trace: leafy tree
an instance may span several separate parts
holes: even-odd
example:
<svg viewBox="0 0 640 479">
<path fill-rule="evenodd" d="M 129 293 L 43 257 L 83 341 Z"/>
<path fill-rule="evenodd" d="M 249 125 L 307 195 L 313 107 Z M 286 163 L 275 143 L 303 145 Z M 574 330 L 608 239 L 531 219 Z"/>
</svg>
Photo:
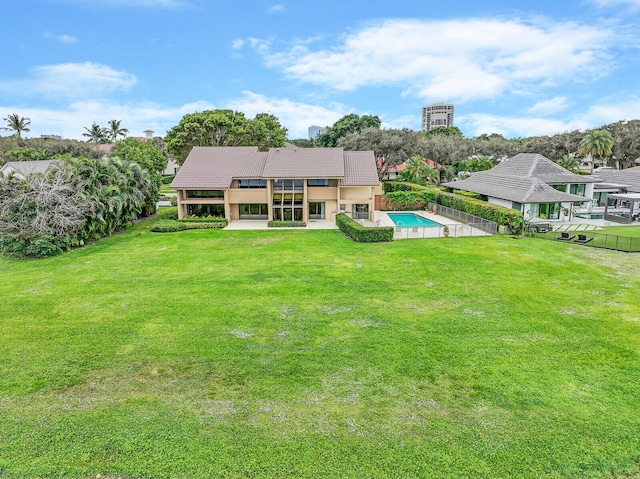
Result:
<svg viewBox="0 0 640 479">
<path fill-rule="evenodd" d="M 437 184 L 439 180 L 439 175 L 437 170 L 425 162 L 421 157 L 414 156 L 405 162 L 405 168 L 402 173 L 402 179 L 407 182 L 422 184 L 428 181 Z"/>
<path fill-rule="evenodd" d="M 144 212 L 154 212 L 156 203 L 158 199 L 162 180 L 162 173 L 166 167 L 167 163 L 167 157 L 150 142 L 143 142 L 133 138 L 127 138 L 127 139 L 117 142 L 112 152 L 114 158 L 136 164 L 149 172 L 151 181 L 151 194 L 145 198 L 145 205 Z"/>
<path fill-rule="evenodd" d="M 28 127 L 32 121 L 30 119 L 25 117 L 21 117 L 17 114 L 13 113 L 15 114 L 10 114 L 6 117 L 4 119 L 7 124 L 7 127 L 2 127 L 3 131 L 4 130 L 14 131 L 14 135 L 19 142 L 22 138 L 21 133 L 31 131 Z"/>
<path fill-rule="evenodd" d="M 314 141 L 304 138 L 300 138 L 302 139 L 294 139 L 288 140 L 288 142 L 300 148 L 313 148 L 315 145 Z"/>
<path fill-rule="evenodd" d="M 465 171 L 469 172 L 469 173 L 488 170 L 493 168 L 494 164 L 492 160 L 485 156 L 476 156 L 466 161 L 464 165 Z"/>
<path fill-rule="evenodd" d="M 122 121 L 113 119 L 108 122 L 108 128 L 106 129 L 106 133 L 111 142 L 116 142 L 121 135 L 124 139 L 128 133 L 128 129 L 120 127 Z"/>
<path fill-rule="evenodd" d="M 377 161 L 379 178 L 381 179 L 388 168 L 402 163 L 412 156 L 420 155 L 423 149 L 422 144 L 424 140 L 423 135 L 418 132 L 407 129 L 386 129 L 382 130 L 376 127 L 371 127 L 360 131 L 349 134 L 339 139 L 337 146 L 342 147 L 346 150 L 365 151 L 373 151 Z"/>
<path fill-rule="evenodd" d="M 176 160 L 181 165 L 194 146 L 258 146 L 263 150 L 273 147 L 283 146 L 286 138 L 286 129 L 280 126 L 276 118 L 268 114 L 257 114 L 255 120 L 248 120 L 243 113 L 230 110 L 209 110 L 185 115 L 178 124 L 169 131 L 165 138 L 168 151 Z"/>
<path fill-rule="evenodd" d="M 610 132 L 603 130 L 591 130 L 584 136 L 580 143 L 579 153 L 582 155 L 589 155 L 591 159 L 591 173 L 593 173 L 594 162 L 596 158 L 601 158 L 605 160 L 612 154 L 612 150 L 614 143 L 613 137 Z"/>
<path fill-rule="evenodd" d="M 336 147 L 339 139 L 351 133 L 359 132 L 369 128 L 380 128 L 381 122 L 378 116 L 364 115 L 361 117 L 355 114 L 349 114 L 340 119 L 327 131 L 316 138 L 316 145 L 322 147 Z"/>
<path fill-rule="evenodd" d="M 254 119 L 249 121 L 248 131 L 250 139 L 250 143 L 257 146 L 262 151 L 266 151 L 272 147 L 284 145 L 287 138 L 287 129 L 281 126 L 280 122 L 274 115 L 266 113 L 258 113 Z"/>
<path fill-rule="evenodd" d="M 463 137 L 462 131 L 458 127 L 452 126 L 439 126 L 427 131 L 423 134 L 427 137 L 435 135 L 439 135 L 456 136 Z"/>
<path fill-rule="evenodd" d="M 95 144 L 107 142 L 108 134 L 107 130 L 94 122 L 90 128 L 85 127 L 86 132 L 81 134 L 89 139 L 87 141 Z"/>
<path fill-rule="evenodd" d="M 557 161 L 558 165 L 573 173 L 578 173 L 579 169 L 579 162 L 577 158 L 573 156 L 569 155 L 565 155 Z"/>
<path fill-rule="evenodd" d="M 612 158 L 616 168 L 627 168 L 635 166 L 636 161 L 640 156 L 640 120 L 634 120 L 628 121 L 624 120 L 601 127 L 612 134 L 614 141 L 612 153 Z"/>
</svg>

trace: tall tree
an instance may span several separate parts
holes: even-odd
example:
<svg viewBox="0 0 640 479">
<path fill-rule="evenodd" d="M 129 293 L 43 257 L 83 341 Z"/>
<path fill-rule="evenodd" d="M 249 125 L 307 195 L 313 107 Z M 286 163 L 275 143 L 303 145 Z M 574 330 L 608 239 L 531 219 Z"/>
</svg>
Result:
<svg viewBox="0 0 640 479">
<path fill-rule="evenodd" d="M 113 142 L 117 141 L 118 137 L 122 136 L 124 138 L 128 133 L 128 129 L 120 127 L 122 121 L 113 119 L 108 122 L 107 134 L 109 139 Z"/>
<path fill-rule="evenodd" d="M 169 131 L 165 138 L 168 151 L 176 160 L 181 165 L 194 146 L 258 146 L 263 151 L 269 148 L 283 146 L 286 138 L 286 130 L 273 115 L 265 114 L 258 114 L 254 120 L 248 120 L 243 113 L 231 110 L 209 110 L 185 115 L 178 124 Z"/>
<path fill-rule="evenodd" d="M 321 147 L 333 147 L 337 146 L 338 140 L 348 134 L 362 131 L 368 128 L 380 128 L 381 122 L 379 116 L 365 115 L 361 117 L 355 114 L 349 114 L 340 119 L 327 131 L 317 137 L 316 144 Z"/>
<path fill-rule="evenodd" d="M 591 130 L 583 137 L 580 143 L 579 152 L 582 155 L 589 155 L 591 160 L 591 173 L 593 173 L 595 159 L 600 158 L 606 161 L 607 157 L 611 156 L 614 143 L 613 137 L 610 132 L 603 130 Z"/>
<path fill-rule="evenodd" d="M 90 128 L 85 127 L 86 132 L 82 134 L 84 136 L 88 138 L 87 142 L 96 143 L 103 143 L 107 141 L 107 130 L 94 122 Z"/>
<path fill-rule="evenodd" d="M 379 178 L 381 179 L 388 168 L 402 163 L 413 156 L 420 156 L 423 148 L 424 136 L 418 132 L 407 129 L 380 129 L 376 127 L 371 127 L 360 131 L 351 133 L 339 139 L 337 145 L 347 150 L 365 151 L 372 150 L 377 160 Z"/>
<path fill-rule="evenodd" d="M 456 136 L 463 137 L 462 131 L 458 127 L 452 126 L 439 126 L 423 133 L 427 137 L 435 135 L 439 135 Z"/>
<path fill-rule="evenodd" d="M 15 114 L 10 114 L 6 117 L 4 119 L 7 124 L 7 127 L 2 127 L 3 131 L 4 130 L 14 131 L 14 135 L 18 140 L 22 140 L 22 132 L 27 132 L 31 130 L 27 127 L 30 125 L 31 121 L 30 119 L 25 117 L 21 117 L 17 114 L 13 113 Z"/>
</svg>

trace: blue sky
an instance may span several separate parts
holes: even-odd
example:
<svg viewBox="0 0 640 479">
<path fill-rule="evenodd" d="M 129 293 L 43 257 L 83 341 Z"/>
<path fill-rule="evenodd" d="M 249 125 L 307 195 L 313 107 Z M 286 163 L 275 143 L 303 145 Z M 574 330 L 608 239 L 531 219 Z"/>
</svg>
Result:
<svg viewBox="0 0 640 479">
<path fill-rule="evenodd" d="M 51 133 L 78 139 L 94 121 L 103 126 L 111 119 L 119 119 L 134 137 L 149 129 L 162 136 L 187 113 L 216 108 L 232 108 L 252 117 L 259 111 L 276 115 L 289 132 L 289 139 L 306 137 L 308 125 L 330 125 L 347 113 L 379 115 L 384 127 L 420 129 L 421 107 L 438 102 L 455 103 L 455 123 L 466 136 L 497 132 L 509 137 L 522 137 L 597 127 L 614 121 L 640 119 L 640 0 L 525 1 L 439 1 L 317 0 L 313 2 L 268 0 L 21 0 L 3 6 L 4 53 L 0 68 L 0 119 L 13 112 L 31 119 L 29 138 Z"/>
</svg>

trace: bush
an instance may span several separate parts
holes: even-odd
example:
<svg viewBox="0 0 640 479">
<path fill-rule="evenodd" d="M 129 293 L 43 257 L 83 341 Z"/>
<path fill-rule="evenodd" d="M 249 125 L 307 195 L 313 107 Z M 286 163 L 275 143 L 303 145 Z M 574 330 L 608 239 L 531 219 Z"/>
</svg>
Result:
<svg viewBox="0 0 640 479">
<path fill-rule="evenodd" d="M 163 208 L 157 215 L 158 219 L 173 220 L 178 220 L 178 213 L 177 208 Z"/>
<path fill-rule="evenodd" d="M 306 227 L 306 223 L 303 221 L 277 221 L 273 220 L 275 221 L 269 221 L 268 223 L 268 227 Z"/>
<path fill-rule="evenodd" d="M 380 242 L 391 241 L 393 238 L 393 227 L 365 227 L 344 214 L 338 214 L 336 217 L 336 224 L 342 232 L 357 242 Z"/>
<path fill-rule="evenodd" d="M 177 221 L 171 220 L 163 220 L 165 221 L 160 221 L 153 225 L 150 229 L 150 231 L 155 232 L 159 232 L 163 233 L 183 231 L 187 229 L 187 225 L 183 223 Z"/>
<path fill-rule="evenodd" d="M 162 184 L 169 184 L 172 182 L 176 175 L 174 174 L 170 174 L 172 175 L 163 175 L 162 178 Z"/>
<path fill-rule="evenodd" d="M 453 193 L 445 192 L 440 192 L 437 196 L 437 203 L 441 205 L 495 222 L 499 225 L 508 226 L 514 234 L 520 233 L 525 223 L 522 213 L 513 209 L 493 204 L 480 200 L 471 198 Z"/>
<path fill-rule="evenodd" d="M 412 191 L 400 190 L 385 194 L 386 208 L 392 210 L 416 210 L 425 209 L 427 204 L 430 202 L 436 202 L 439 192 L 436 190 L 425 188 Z"/>
<path fill-rule="evenodd" d="M 194 229 L 221 229 L 227 226 L 227 220 L 218 218 L 217 221 L 192 221 L 191 219 L 175 220 L 168 220 L 168 219 L 159 221 L 149 229 L 154 232 L 163 232 L 161 233 L 184 231 Z"/>
<path fill-rule="evenodd" d="M 179 221 L 183 222 L 194 223 L 220 223 L 224 225 L 223 227 L 228 225 L 228 221 L 226 218 L 210 216 L 211 215 L 205 216 L 198 216 L 192 215 L 190 216 L 185 216 Z"/>
</svg>

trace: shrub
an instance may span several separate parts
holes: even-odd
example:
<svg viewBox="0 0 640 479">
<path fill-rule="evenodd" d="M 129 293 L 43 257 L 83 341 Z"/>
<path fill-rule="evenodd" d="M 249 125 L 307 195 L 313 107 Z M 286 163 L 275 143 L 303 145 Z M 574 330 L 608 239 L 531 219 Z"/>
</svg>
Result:
<svg viewBox="0 0 640 479">
<path fill-rule="evenodd" d="M 185 216 L 179 221 L 191 223 L 222 223 L 225 227 L 228 223 L 228 219 L 220 217 L 215 217 L 210 215 L 206 216 L 198 216 L 192 215 L 190 216 Z"/>
<path fill-rule="evenodd" d="M 393 238 L 393 227 L 365 227 L 344 214 L 338 214 L 336 217 L 336 224 L 342 232 L 357 242 L 378 242 L 391 241 Z"/>
<path fill-rule="evenodd" d="M 178 213 L 177 208 L 165 208 L 167 209 L 162 209 L 157 215 L 158 218 L 168 220 L 178 220 Z"/>
<path fill-rule="evenodd" d="M 169 184 L 172 182 L 176 175 L 174 174 L 170 174 L 172 175 L 163 175 L 162 178 L 162 184 Z"/>
<path fill-rule="evenodd" d="M 400 190 L 385 194 L 386 206 L 387 209 L 396 210 L 409 210 L 424 209 L 428 203 L 437 201 L 437 199 L 439 192 L 436 190 L 425 188 L 412 191 Z"/>
<path fill-rule="evenodd" d="M 273 220 L 275 221 L 269 221 L 268 223 L 268 227 L 306 227 L 306 223 L 303 221 L 277 221 Z"/>
<path fill-rule="evenodd" d="M 149 231 L 155 232 L 159 232 L 163 233 L 183 231 L 187 229 L 187 224 L 172 220 L 164 220 L 158 222 L 151 227 Z"/>
<path fill-rule="evenodd" d="M 186 229 L 224 229 L 227 225 L 226 221 L 224 222 L 178 222 L 186 226 Z"/>
</svg>

